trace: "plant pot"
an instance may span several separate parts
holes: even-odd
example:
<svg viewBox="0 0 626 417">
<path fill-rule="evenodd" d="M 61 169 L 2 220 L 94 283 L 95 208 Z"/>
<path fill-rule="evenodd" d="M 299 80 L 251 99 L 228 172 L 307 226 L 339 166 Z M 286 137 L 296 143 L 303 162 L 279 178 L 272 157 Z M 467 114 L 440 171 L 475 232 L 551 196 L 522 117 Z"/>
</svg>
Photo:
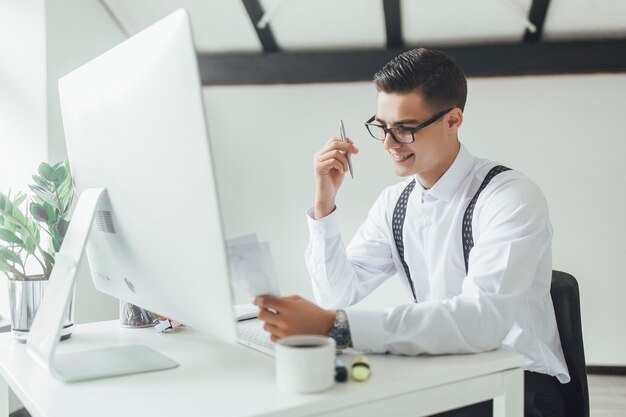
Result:
<svg viewBox="0 0 626 417">
<path fill-rule="evenodd" d="M 158 324 L 158 315 L 150 311 L 141 308 L 133 304 L 120 300 L 120 324 L 122 327 L 135 328 L 151 327 Z"/>
<path fill-rule="evenodd" d="M 9 295 L 11 319 L 11 332 L 18 341 L 22 343 L 26 343 L 31 326 L 43 298 L 44 293 L 48 280 L 42 275 L 31 276 L 26 280 L 19 280 L 9 279 Z M 74 295 L 72 295 L 68 311 L 66 316 L 60 339 L 64 340 L 69 338 L 73 330 L 74 316 Z"/>
</svg>

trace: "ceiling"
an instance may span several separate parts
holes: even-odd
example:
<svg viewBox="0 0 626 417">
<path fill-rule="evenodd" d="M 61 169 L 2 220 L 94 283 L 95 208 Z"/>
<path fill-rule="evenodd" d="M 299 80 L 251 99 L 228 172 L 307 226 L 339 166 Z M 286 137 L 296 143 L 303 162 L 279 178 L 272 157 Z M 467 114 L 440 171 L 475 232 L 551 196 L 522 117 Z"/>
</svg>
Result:
<svg viewBox="0 0 626 417">
<path fill-rule="evenodd" d="M 387 48 L 386 23 L 382 0 L 257 0 L 263 10 L 272 14 L 269 28 L 279 50 L 286 52 L 358 50 Z M 477 44 L 521 42 L 530 24 L 528 20 L 533 0 L 399 0 L 401 35 L 406 46 L 449 46 Z M 200 53 L 230 53 L 263 52 L 263 46 L 243 0 L 100 0 L 109 10 L 127 34 L 132 35 L 181 6 L 190 12 L 197 47 Z M 534 1 L 549 4 L 542 29 L 542 40 L 605 39 L 622 39 L 626 37 L 626 0 L 564 0 Z"/>
</svg>

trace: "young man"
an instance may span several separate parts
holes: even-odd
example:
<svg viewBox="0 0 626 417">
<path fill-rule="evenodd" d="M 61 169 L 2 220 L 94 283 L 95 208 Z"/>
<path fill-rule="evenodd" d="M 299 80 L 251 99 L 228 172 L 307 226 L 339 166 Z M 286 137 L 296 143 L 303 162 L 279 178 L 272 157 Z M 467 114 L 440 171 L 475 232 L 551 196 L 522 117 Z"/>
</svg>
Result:
<svg viewBox="0 0 626 417">
<path fill-rule="evenodd" d="M 310 242 L 306 252 L 306 262 L 311 276 L 316 300 L 324 309 L 299 297 L 258 297 L 256 302 L 262 309 L 260 316 L 274 340 L 292 334 L 329 334 L 343 347 L 351 346 L 362 351 L 411 355 L 480 352 L 500 347 L 517 351 L 524 356 L 527 416 L 561 416 L 565 414 L 557 384 L 570 381 L 558 335 L 550 294 L 552 233 L 546 201 L 538 187 L 520 173 L 487 160 L 474 157 L 458 140 L 458 131 L 462 123 L 467 91 L 465 76 L 452 59 L 437 51 L 421 48 L 400 55 L 384 66 L 374 77 L 378 93 L 376 114 L 366 125 L 371 136 L 382 142 L 392 161 L 396 174 L 407 179 L 384 190 L 347 248 L 343 247 L 338 225 L 340 209 L 335 207 L 335 198 L 348 168 L 347 155 L 359 152 L 353 143 L 333 137 L 315 157 L 316 194 L 314 207 L 309 213 Z M 362 299 L 395 273 L 405 284 L 411 302 L 380 311 L 368 311 L 346 308 Z M 444 415 L 492 415 L 489 402 Z"/>
</svg>

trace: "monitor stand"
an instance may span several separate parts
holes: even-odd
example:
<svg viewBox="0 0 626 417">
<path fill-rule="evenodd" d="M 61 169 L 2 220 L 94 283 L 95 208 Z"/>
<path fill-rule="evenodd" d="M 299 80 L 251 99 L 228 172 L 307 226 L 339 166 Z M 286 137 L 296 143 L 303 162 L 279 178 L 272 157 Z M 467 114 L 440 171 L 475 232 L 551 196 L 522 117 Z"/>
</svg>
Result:
<svg viewBox="0 0 626 417">
<path fill-rule="evenodd" d="M 64 317 L 70 303 L 78 269 L 85 248 L 96 210 L 102 198 L 106 198 L 106 188 L 92 188 L 84 191 L 79 198 L 61 250 L 55 255 L 55 263 L 41 304 L 32 325 L 27 342 L 27 350 L 31 357 L 58 379 L 67 382 L 102 378 L 176 368 L 178 363 L 148 347 L 140 345 L 130 345 L 71 353 L 54 354 L 60 338 Z"/>
</svg>

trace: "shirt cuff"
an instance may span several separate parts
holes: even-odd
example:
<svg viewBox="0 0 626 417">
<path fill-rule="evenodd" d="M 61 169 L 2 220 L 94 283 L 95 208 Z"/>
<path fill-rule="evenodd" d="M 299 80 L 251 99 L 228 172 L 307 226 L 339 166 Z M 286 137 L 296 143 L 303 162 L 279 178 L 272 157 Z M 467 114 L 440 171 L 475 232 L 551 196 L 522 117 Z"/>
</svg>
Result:
<svg viewBox="0 0 626 417">
<path fill-rule="evenodd" d="M 328 215 L 318 220 L 314 219 L 313 214 L 313 210 L 312 208 L 307 211 L 307 218 L 310 236 L 313 238 L 320 238 L 324 240 L 340 235 L 340 230 L 338 220 L 337 209 L 336 209 Z"/>
<path fill-rule="evenodd" d="M 368 310 L 349 308 L 345 310 L 347 313 L 353 348 L 357 350 L 369 353 L 385 353 L 384 340 L 384 320 L 385 316 L 383 310 Z"/>
</svg>

